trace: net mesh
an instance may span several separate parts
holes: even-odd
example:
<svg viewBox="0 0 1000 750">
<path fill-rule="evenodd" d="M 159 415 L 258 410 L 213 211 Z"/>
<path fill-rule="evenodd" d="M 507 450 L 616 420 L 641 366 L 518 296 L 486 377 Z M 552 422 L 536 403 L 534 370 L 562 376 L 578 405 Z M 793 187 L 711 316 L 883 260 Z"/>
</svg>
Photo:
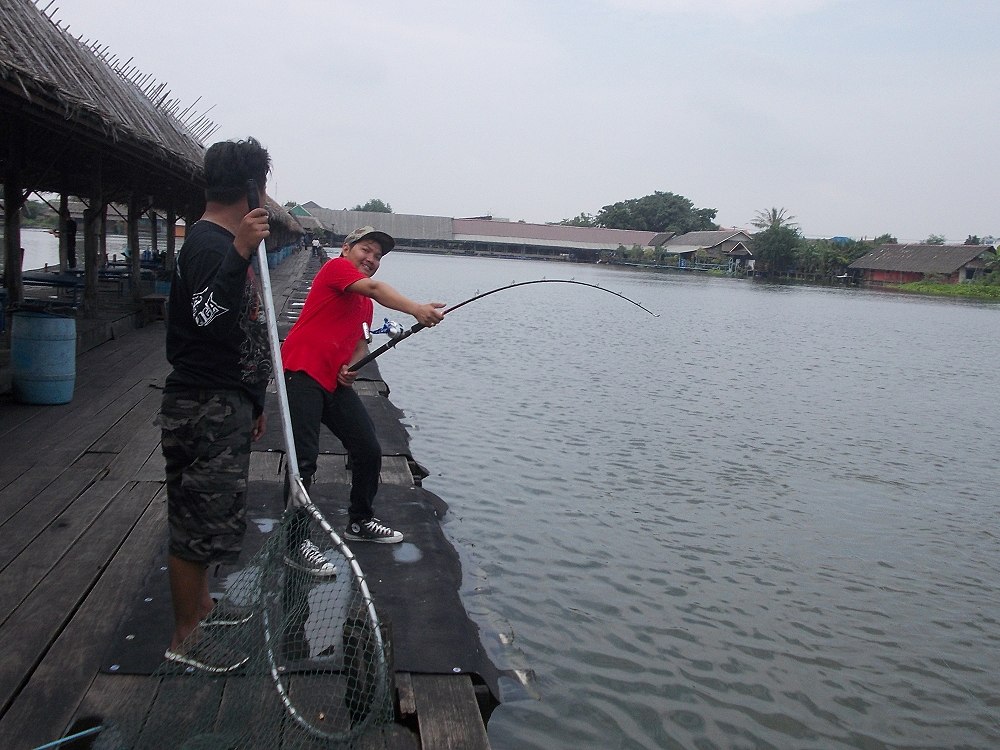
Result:
<svg viewBox="0 0 1000 750">
<path fill-rule="evenodd" d="M 355 748 L 395 719 L 389 629 L 378 621 L 353 554 L 336 536 L 313 521 L 304 523 L 301 510 L 287 512 L 258 553 L 240 570 L 229 577 L 224 598 L 191 637 L 173 652 L 203 665 L 199 668 L 167 660 L 150 678 L 124 682 L 114 717 L 109 715 L 94 747 L 101 749 L 182 748 L 186 750 L 261 748 Z M 335 575 L 318 575 L 300 556 L 301 543 L 308 538 L 337 569 Z"/>
</svg>

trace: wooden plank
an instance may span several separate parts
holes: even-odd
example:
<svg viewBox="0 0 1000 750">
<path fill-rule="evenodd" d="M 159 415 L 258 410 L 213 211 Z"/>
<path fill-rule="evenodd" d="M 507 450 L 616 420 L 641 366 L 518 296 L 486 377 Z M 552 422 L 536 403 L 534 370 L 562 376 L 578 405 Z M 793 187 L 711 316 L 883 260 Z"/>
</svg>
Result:
<svg viewBox="0 0 1000 750">
<path fill-rule="evenodd" d="M 279 698 L 270 675 L 262 676 L 234 676 L 227 678 L 216 726 L 217 731 L 222 731 L 239 721 L 241 717 L 251 717 L 256 745 L 262 748 L 280 748 L 283 727 L 286 721 L 285 709 Z"/>
<path fill-rule="evenodd" d="M 335 454 L 322 454 L 317 457 L 317 471 L 313 481 L 317 484 L 351 484 L 351 474 L 346 467 L 346 456 Z"/>
<path fill-rule="evenodd" d="M 192 732 L 204 733 L 211 732 L 216 722 L 225 682 L 222 678 L 208 679 L 201 675 L 192 676 L 180 675 L 163 678 L 155 700 L 151 706 L 140 736 L 135 743 L 135 747 L 156 750 L 165 747 L 182 747 Z M 189 747 L 198 747 L 197 741 L 193 741 Z"/>
<path fill-rule="evenodd" d="M 378 380 L 357 380 L 352 388 L 361 396 L 388 396 L 388 388 L 384 381 Z"/>
<path fill-rule="evenodd" d="M 146 386 L 144 394 L 140 389 L 135 404 L 109 425 L 101 435 L 86 448 L 91 452 L 119 453 L 129 447 L 139 430 L 152 431 L 159 439 L 159 428 L 153 427 L 153 420 L 159 411 L 163 392 Z"/>
<path fill-rule="evenodd" d="M 375 728 L 361 737 L 351 746 L 356 750 L 421 750 L 421 745 L 418 735 L 407 727 L 396 724 Z"/>
<path fill-rule="evenodd" d="M 471 679 L 465 675 L 431 675 L 413 674 L 412 678 L 422 746 L 423 750 L 487 750 L 489 746 L 488 736 L 477 703 Z"/>
<path fill-rule="evenodd" d="M 70 735 L 74 724 L 81 719 L 91 719 L 105 725 L 109 733 L 117 731 L 123 711 L 129 716 L 144 717 L 149 711 L 159 689 L 160 679 L 143 675 L 116 675 L 100 672 L 95 675 L 93 681 L 79 705 L 71 722 L 63 731 L 61 736 Z"/>
<path fill-rule="evenodd" d="M 13 472 L 9 475 L 9 481 L 0 491 L 0 526 L 15 514 L 61 475 L 62 471 L 57 472 L 48 467 L 39 467 L 34 464 L 27 463 L 23 464 L 18 463 L 17 476 L 13 477 Z M 5 468 L 12 468 L 9 463 Z"/>
<path fill-rule="evenodd" d="M 155 490 L 120 492 L 121 488 L 117 483 L 98 482 L 87 490 L 62 513 L 43 529 L 4 570 L 4 574 L 0 578 L 0 623 L 4 623 L 17 607 L 63 558 L 69 557 L 70 564 L 75 564 L 79 550 L 73 549 L 88 534 L 87 544 L 93 545 L 101 538 L 106 537 L 111 541 L 104 545 L 106 552 L 111 553 L 147 506 Z M 93 528 L 95 523 L 103 526 L 99 531 Z"/>
<path fill-rule="evenodd" d="M 276 451 L 251 451 L 249 481 L 272 481 L 283 482 L 284 453 Z"/>
<path fill-rule="evenodd" d="M 0 747 L 11 750 L 34 748 L 51 740 L 53 729 L 68 725 L 76 707 L 91 683 L 123 612 L 128 593 L 138 590 L 149 571 L 156 548 L 152 540 L 161 534 L 166 522 L 166 502 L 152 502 L 78 610 L 66 607 L 72 618 L 32 672 L 21 670 L 25 683 L 14 701 L 0 719 Z M 99 564 L 88 562 L 95 576 L 99 571 Z"/>
<path fill-rule="evenodd" d="M 403 456 L 384 456 L 382 462 L 382 466 L 380 476 L 380 482 L 387 484 L 391 484 L 405 486 L 414 486 L 413 477 L 410 471 L 407 457 Z"/>
<path fill-rule="evenodd" d="M 79 460 L 63 464 L 70 467 L 53 477 L 52 481 L 40 492 L 32 497 L 25 503 L 23 498 L 13 498 L 6 493 L 0 509 L 0 518 L 4 519 L 0 525 L 0 571 L 4 568 L 44 529 L 90 486 L 102 478 L 107 470 L 107 456 L 84 455 Z M 47 467 L 36 467 L 31 471 L 43 474 L 51 473 Z M 15 508 L 19 501 L 24 504 Z"/>
<path fill-rule="evenodd" d="M 21 683 L 58 637 L 76 608 L 99 579 L 102 569 L 139 517 L 149 505 L 156 488 L 139 486 L 118 496 L 78 539 L 72 548 L 58 561 L 5 618 L 0 628 L 0 642 L 19 644 L 17 648 L 0 660 L 0 706 L 8 706 L 17 694 Z"/>
<path fill-rule="evenodd" d="M 131 478 L 135 481 L 165 481 L 165 462 L 158 442 L 156 447 L 145 460 L 142 465 Z"/>
<path fill-rule="evenodd" d="M 397 706 L 399 718 L 404 720 L 408 720 L 416 716 L 416 706 L 412 681 L 410 673 L 398 672 L 395 676 L 397 691 Z"/>
<path fill-rule="evenodd" d="M 22 450 L 34 460 L 34 466 L 62 468 L 79 456 L 134 406 L 147 393 L 148 387 L 144 385 L 140 388 L 134 386 L 119 394 L 101 408 L 95 408 L 92 402 L 86 407 L 81 406 L 78 410 L 60 415 L 58 411 L 51 407 L 43 410 L 48 416 L 43 419 L 35 421 L 5 436 L 4 441 L 21 446 Z M 75 429 L 67 431 L 66 424 L 73 424 Z"/>
<path fill-rule="evenodd" d="M 161 430 L 153 423 L 158 410 L 159 398 L 152 399 L 156 404 L 156 410 L 151 412 L 135 409 L 138 423 L 133 430 L 130 438 L 110 464 L 106 479 L 123 482 L 138 481 L 137 475 L 154 454 L 160 454 Z M 162 473 L 152 481 L 165 481 L 165 473 Z M 146 403 L 147 409 L 151 404 Z"/>
</svg>

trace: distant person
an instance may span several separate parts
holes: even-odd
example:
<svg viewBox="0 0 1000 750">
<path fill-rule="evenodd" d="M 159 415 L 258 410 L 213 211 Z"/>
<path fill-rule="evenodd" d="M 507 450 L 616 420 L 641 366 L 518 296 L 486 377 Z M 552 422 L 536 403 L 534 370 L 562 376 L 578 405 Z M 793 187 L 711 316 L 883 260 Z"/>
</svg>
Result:
<svg viewBox="0 0 1000 750">
<path fill-rule="evenodd" d="M 319 258 L 322 257 L 322 249 L 320 241 L 317 237 L 312 240 L 312 251 L 313 257 Z"/>
<path fill-rule="evenodd" d="M 168 567 L 175 625 L 165 659 L 213 672 L 228 672 L 241 666 L 249 656 L 223 650 L 204 635 L 203 628 L 239 622 L 215 607 L 208 588 L 208 566 L 237 562 L 246 526 L 245 503 L 251 444 L 265 432 L 264 397 L 272 369 L 260 289 L 250 262 L 260 242 L 269 236 L 268 215 L 264 208 L 248 209 L 247 180 L 255 179 L 263 206 L 270 155 L 254 138 L 243 141 L 215 143 L 205 153 L 206 208 L 201 218 L 188 229 L 171 286 L 166 335 L 167 357 L 173 368 L 166 380 L 159 419 L 166 470 L 169 531 Z"/>
<path fill-rule="evenodd" d="M 76 268 L 77 264 L 76 249 L 77 222 L 70 216 L 66 221 L 65 227 L 66 237 L 67 262 L 69 268 Z"/>
<path fill-rule="evenodd" d="M 352 481 L 345 538 L 350 541 L 385 543 L 399 543 L 404 536 L 374 516 L 373 504 L 378 489 L 382 452 L 371 418 L 352 386 L 358 373 L 348 371 L 348 366 L 362 357 L 368 348 L 364 329 L 373 322 L 373 299 L 385 307 L 412 315 L 420 324 L 430 327 L 443 321 L 442 302 L 415 303 L 384 282 L 372 279 L 384 255 L 394 248 L 394 238 L 367 225 L 348 234 L 342 246 L 340 256 L 325 263 L 316 275 L 297 322 L 289 332 L 281 351 L 299 474 L 308 489 L 317 468 L 320 427 L 324 424 L 343 444 L 351 459 Z M 290 540 L 302 539 L 308 526 L 308 517 L 300 509 L 297 522 L 291 524 Z"/>
</svg>

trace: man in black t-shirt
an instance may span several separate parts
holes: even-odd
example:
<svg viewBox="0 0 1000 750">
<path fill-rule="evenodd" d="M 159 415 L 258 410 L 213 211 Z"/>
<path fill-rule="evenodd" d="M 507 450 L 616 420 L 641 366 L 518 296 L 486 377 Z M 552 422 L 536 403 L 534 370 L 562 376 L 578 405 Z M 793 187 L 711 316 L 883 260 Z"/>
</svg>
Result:
<svg viewBox="0 0 1000 750">
<path fill-rule="evenodd" d="M 268 152 L 253 138 L 244 141 L 216 143 L 205 154 L 206 208 L 200 220 L 190 227 L 177 259 L 168 311 L 166 347 L 172 370 L 166 379 L 160 415 L 168 497 L 169 543 L 168 567 L 174 615 L 174 631 L 166 659 L 214 672 L 226 672 L 240 667 L 248 655 L 224 652 L 200 635 L 207 622 L 224 623 L 208 591 L 208 566 L 218 563 L 233 563 L 238 559 L 245 529 L 245 501 L 251 442 L 262 436 L 265 428 L 264 397 L 271 370 L 264 311 L 251 261 L 258 244 L 269 235 L 267 210 L 248 208 L 247 180 L 256 180 L 261 206 L 270 162 Z"/>
</svg>

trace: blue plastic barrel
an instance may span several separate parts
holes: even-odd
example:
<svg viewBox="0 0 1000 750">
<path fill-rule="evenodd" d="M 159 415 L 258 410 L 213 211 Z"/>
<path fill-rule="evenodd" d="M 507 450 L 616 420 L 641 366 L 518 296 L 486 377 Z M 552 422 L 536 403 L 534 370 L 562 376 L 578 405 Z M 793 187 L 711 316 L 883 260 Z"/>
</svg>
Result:
<svg viewBox="0 0 1000 750">
<path fill-rule="evenodd" d="M 62 404 L 71 402 L 75 383 L 76 357 L 76 322 L 74 318 L 54 315 L 42 312 L 19 311 L 12 315 L 11 345 L 12 385 L 15 398 L 23 403 L 32 404 Z"/>
</svg>

